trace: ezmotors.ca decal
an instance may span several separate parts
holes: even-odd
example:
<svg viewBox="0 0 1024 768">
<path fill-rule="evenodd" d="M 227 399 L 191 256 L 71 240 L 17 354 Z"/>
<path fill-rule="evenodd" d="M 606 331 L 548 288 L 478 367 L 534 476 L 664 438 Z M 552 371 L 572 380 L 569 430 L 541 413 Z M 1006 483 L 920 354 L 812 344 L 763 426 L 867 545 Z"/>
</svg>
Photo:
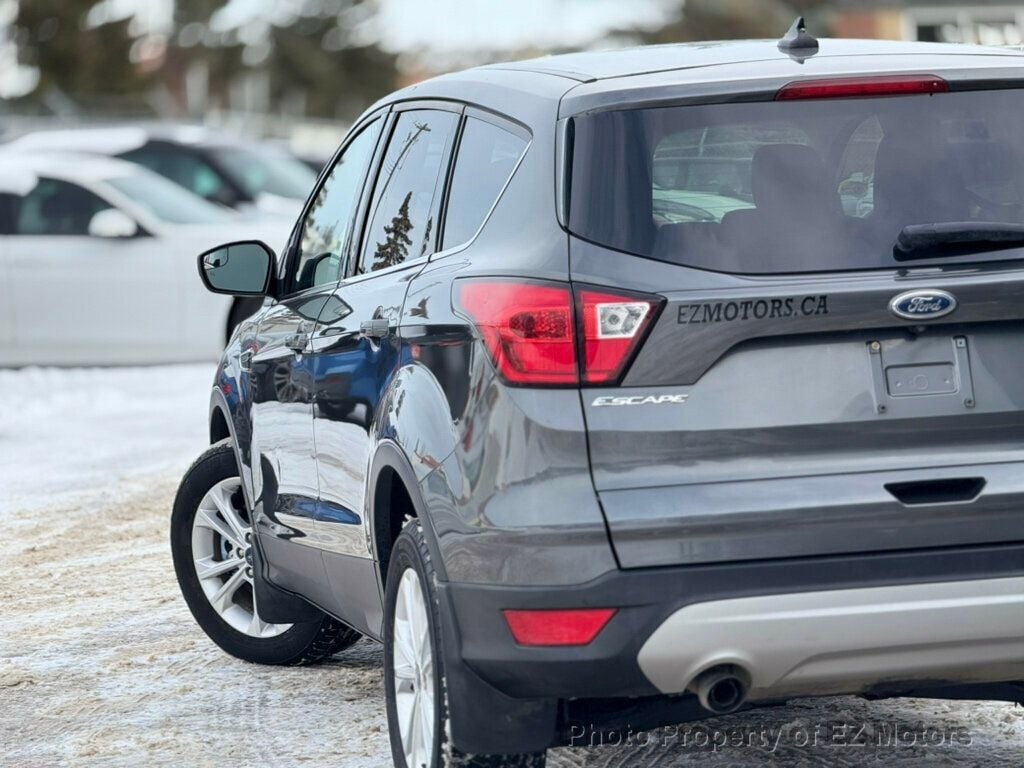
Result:
<svg viewBox="0 0 1024 768">
<path fill-rule="evenodd" d="M 764 299 L 751 299 L 679 305 L 677 311 L 678 324 L 686 325 L 766 320 L 798 317 L 811 317 L 829 314 L 828 295 L 813 295 L 811 296 Z"/>
</svg>

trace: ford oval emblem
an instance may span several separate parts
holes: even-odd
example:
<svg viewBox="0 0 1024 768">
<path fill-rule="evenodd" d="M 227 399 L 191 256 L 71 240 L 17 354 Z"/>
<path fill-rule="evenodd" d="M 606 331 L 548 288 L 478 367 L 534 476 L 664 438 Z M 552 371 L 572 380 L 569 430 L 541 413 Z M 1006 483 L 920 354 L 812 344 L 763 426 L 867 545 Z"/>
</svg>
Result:
<svg viewBox="0 0 1024 768">
<path fill-rule="evenodd" d="M 952 294 L 941 290 L 914 290 L 897 295 L 890 303 L 890 310 L 898 317 L 910 320 L 933 320 L 949 315 L 957 308 L 958 302 Z"/>
</svg>

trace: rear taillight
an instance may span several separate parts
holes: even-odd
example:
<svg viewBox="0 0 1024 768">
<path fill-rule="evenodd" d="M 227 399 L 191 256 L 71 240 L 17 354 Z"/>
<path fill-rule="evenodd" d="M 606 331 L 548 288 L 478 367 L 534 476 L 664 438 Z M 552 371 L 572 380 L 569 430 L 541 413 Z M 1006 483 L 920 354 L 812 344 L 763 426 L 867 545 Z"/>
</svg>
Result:
<svg viewBox="0 0 1024 768">
<path fill-rule="evenodd" d="M 583 382 L 589 384 L 615 384 L 621 377 L 644 336 L 658 306 L 658 302 L 645 298 L 631 297 L 583 288 L 578 291 L 578 307 L 582 318 L 583 340 Z"/>
<path fill-rule="evenodd" d="M 458 304 L 476 325 L 500 373 L 510 383 L 524 385 L 576 385 L 578 381 L 575 347 L 572 296 L 568 286 L 558 284 L 485 280 L 467 280 L 457 283 Z"/>
<path fill-rule="evenodd" d="M 502 377 L 511 384 L 534 386 L 576 386 L 581 383 L 603 385 L 617 383 L 646 333 L 661 300 L 580 287 L 575 300 L 568 284 L 531 281 L 468 279 L 456 283 L 456 303 L 478 329 Z"/>
<path fill-rule="evenodd" d="M 517 645 L 533 647 L 574 647 L 586 646 L 593 642 L 616 613 L 616 609 L 572 609 L 570 610 L 508 610 L 504 611 L 506 621 Z"/>
<path fill-rule="evenodd" d="M 949 83 L 942 78 L 932 75 L 898 75 L 888 76 L 809 80 L 792 82 L 783 87 L 776 93 L 775 101 L 815 99 L 864 98 L 943 93 L 949 92 Z"/>
</svg>

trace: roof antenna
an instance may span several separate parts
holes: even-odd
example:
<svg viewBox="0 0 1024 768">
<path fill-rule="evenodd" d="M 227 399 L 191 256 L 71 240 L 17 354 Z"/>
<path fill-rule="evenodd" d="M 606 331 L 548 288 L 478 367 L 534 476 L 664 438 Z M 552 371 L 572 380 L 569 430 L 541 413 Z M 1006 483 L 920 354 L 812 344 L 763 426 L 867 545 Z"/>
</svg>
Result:
<svg viewBox="0 0 1024 768">
<path fill-rule="evenodd" d="M 819 41 L 807 32 L 803 16 L 796 19 L 783 38 L 778 41 L 778 48 L 789 55 L 800 63 L 817 53 L 819 49 Z"/>
</svg>

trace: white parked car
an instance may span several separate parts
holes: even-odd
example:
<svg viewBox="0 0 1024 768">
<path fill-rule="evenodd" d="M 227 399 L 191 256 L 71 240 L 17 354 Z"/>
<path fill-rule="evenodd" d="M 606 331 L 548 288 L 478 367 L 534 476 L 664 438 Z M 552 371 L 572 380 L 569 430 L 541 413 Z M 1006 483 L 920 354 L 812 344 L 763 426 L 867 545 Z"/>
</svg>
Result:
<svg viewBox="0 0 1024 768">
<path fill-rule="evenodd" d="M 271 144 L 249 141 L 204 127 L 181 125 L 127 125 L 38 131 L 14 139 L 5 146 L 16 151 L 52 152 L 57 151 L 95 154 L 124 159 L 141 165 L 171 180 L 205 199 L 233 208 L 248 218 L 262 218 L 268 215 L 283 216 L 293 223 L 317 178 L 316 172 L 289 153 Z"/>
<path fill-rule="evenodd" d="M 257 239 L 279 248 L 287 239 L 287 225 L 278 218 L 264 223 L 240 219 L 234 212 L 206 201 L 138 165 L 109 158 L 57 153 L 39 154 L 0 151 L 0 366 L 56 364 L 65 365 L 149 363 L 215 359 L 234 325 L 257 307 L 205 292 L 196 277 L 196 254 L 227 238 Z"/>
</svg>

